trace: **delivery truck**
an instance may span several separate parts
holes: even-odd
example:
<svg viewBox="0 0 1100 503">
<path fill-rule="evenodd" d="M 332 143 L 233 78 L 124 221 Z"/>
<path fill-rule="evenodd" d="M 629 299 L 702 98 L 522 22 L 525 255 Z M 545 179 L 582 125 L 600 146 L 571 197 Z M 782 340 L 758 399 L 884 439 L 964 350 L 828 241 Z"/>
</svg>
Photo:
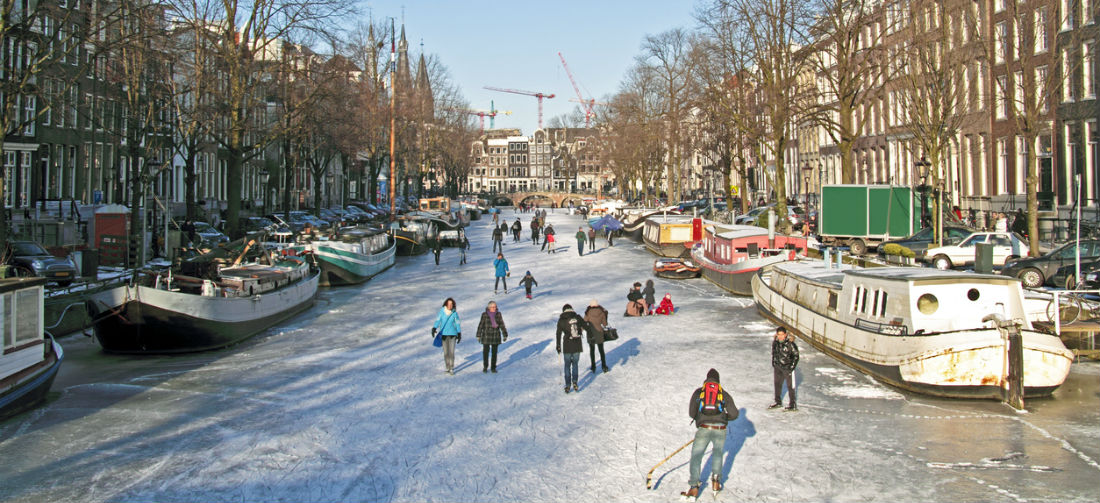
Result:
<svg viewBox="0 0 1100 503">
<path fill-rule="evenodd" d="M 885 241 L 909 236 L 921 229 L 921 195 L 910 187 L 885 185 L 826 185 L 822 187 L 819 215 L 818 240 L 825 246 L 847 246 L 853 255 L 861 255 Z"/>
</svg>

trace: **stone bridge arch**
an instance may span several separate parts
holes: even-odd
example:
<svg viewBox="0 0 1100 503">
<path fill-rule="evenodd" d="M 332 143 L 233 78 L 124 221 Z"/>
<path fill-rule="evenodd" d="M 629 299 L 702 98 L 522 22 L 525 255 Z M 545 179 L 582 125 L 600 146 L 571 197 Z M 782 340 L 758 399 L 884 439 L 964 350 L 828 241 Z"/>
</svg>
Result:
<svg viewBox="0 0 1100 503">
<path fill-rule="evenodd" d="M 531 199 L 547 199 L 551 201 L 559 208 L 568 205 L 569 201 L 573 201 L 575 205 L 581 205 L 586 194 L 543 191 L 535 191 L 533 192 L 520 192 L 509 194 L 508 197 L 511 201 L 513 206 L 518 206 L 519 204 Z"/>
</svg>

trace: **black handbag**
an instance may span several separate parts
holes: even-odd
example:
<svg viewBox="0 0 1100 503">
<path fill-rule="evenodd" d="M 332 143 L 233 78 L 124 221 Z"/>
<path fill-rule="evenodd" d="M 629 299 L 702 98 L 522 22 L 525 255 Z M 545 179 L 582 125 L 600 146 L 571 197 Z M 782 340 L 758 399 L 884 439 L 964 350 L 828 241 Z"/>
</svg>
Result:
<svg viewBox="0 0 1100 503">
<path fill-rule="evenodd" d="M 603 337 L 604 341 L 611 341 L 618 340 L 619 336 L 616 328 L 605 326 L 603 333 Z"/>
</svg>

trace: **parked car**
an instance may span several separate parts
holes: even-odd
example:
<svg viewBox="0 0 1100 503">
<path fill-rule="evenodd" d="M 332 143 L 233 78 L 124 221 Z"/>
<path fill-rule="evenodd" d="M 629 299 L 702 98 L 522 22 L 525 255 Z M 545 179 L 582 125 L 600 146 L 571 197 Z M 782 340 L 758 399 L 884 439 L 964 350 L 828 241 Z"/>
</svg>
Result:
<svg viewBox="0 0 1100 503">
<path fill-rule="evenodd" d="M 752 209 L 746 214 L 738 216 L 735 221 L 736 224 L 754 225 L 758 215 L 765 212 L 774 205 L 768 204 L 770 205 L 758 206 Z"/>
<path fill-rule="evenodd" d="M 360 223 L 368 221 L 376 216 L 376 214 L 364 210 L 354 205 L 348 205 L 345 211 L 347 218 L 348 218 Z"/>
<path fill-rule="evenodd" d="M 1081 266 L 1081 277 L 1084 278 L 1081 287 L 1087 289 L 1100 289 L 1100 281 L 1098 281 L 1098 274 L 1100 274 L 1100 258 L 1092 258 L 1087 260 L 1082 257 Z M 1047 283 L 1068 289 L 1075 289 L 1078 285 L 1076 279 L 1076 265 L 1072 262 L 1061 267 L 1053 274 L 1048 278 Z"/>
<path fill-rule="evenodd" d="M 291 222 L 299 222 L 303 225 L 308 224 L 315 228 L 321 229 L 331 227 L 330 223 L 313 215 L 306 211 L 300 210 L 296 210 L 289 212 Z"/>
<path fill-rule="evenodd" d="M 1028 249 L 1027 243 L 1019 235 L 1009 232 L 974 232 L 957 244 L 931 248 L 927 249 L 923 260 L 930 263 L 937 268 L 943 270 L 961 266 L 972 265 L 975 260 L 976 245 L 980 243 L 993 244 L 993 264 L 1003 264 L 1026 253 Z"/>
<path fill-rule="evenodd" d="M 1019 278 L 1026 287 L 1036 288 L 1048 282 L 1061 267 L 1074 265 L 1078 248 L 1074 242 L 1070 242 L 1040 257 L 1026 257 L 1010 261 L 1002 270 L 1000 274 L 1013 276 Z M 1080 241 L 1080 256 L 1082 260 L 1087 262 L 1095 258 L 1100 258 L 1100 239 L 1090 239 Z M 1065 286 L 1065 278 L 1062 283 L 1054 286 Z"/>
<path fill-rule="evenodd" d="M 200 221 L 194 222 L 195 230 L 199 240 L 198 246 L 210 248 L 216 247 L 220 243 L 228 243 L 230 240 L 226 235 L 214 228 L 211 224 Z"/>
<path fill-rule="evenodd" d="M 277 227 L 274 221 L 268 218 L 262 217 L 246 217 L 241 220 L 240 226 L 242 231 L 246 233 L 253 233 L 261 231 L 265 229 Z"/>
<path fill-rule="evenodd" d="M 907 237 L 900 239 L 885 241 L 879 244 L 878 249 L 878 255 L 883 256 L 886 244 L 896 244 L 908 248 L 914 252 L 917 260 L 922 260 L 927 249 L 933 243 L 933 229 L 930 227 L 926 227 Z M 945 225 L 943 234 L 944 244 L 951 244 L 960 242 L 974 232 L 974 230 L 966 227 Z"/>
<path fill-rule="evenodd" d="M 46 278 L 63 286 L 70 284 L 77 276 L 77 270 L 75 262 L 69 257 L 56 257 L 52 255 L 40 245 L 33 241 L 14 241 L 10 243 L 12 253 L 8 264 L 16 268 L 16 275 L 23 276 L 36 276 Z"/>
</svg>

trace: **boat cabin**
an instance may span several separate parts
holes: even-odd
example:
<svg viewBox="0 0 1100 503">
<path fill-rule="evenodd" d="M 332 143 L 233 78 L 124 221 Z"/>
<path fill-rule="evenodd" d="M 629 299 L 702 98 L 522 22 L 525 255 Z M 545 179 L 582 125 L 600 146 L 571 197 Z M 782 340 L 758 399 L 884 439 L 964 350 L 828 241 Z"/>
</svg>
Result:
<svg viewBox="0 0 1100 503">
<path fill-rule="evenodd" d="M 0 280 L 0 337 L 2 341 L 2 352 L 0 352 L 0 394 L 4 394 L 13 386 L 20 381 L 20 375 L 46 364 L 47 351 L 43 346 L 48 343 L 45 336 L 43 311 L 44 288 L 46 283 L 46 278 L 13 278 Z"/>
<path fill-rule="evenodd" d="M 773 240 L 769 240 L 767 229 L 755 226 L 743 225 L 715 225 L 706 226 L 701 244 L 704 257 L 713 262 L 724 265 L 733 265 L 749 259 L 771 256 L 793 251 L 795 255 L 805 255 L 807 246 L 805 237 L 775 234 Z"/>
</svg>

